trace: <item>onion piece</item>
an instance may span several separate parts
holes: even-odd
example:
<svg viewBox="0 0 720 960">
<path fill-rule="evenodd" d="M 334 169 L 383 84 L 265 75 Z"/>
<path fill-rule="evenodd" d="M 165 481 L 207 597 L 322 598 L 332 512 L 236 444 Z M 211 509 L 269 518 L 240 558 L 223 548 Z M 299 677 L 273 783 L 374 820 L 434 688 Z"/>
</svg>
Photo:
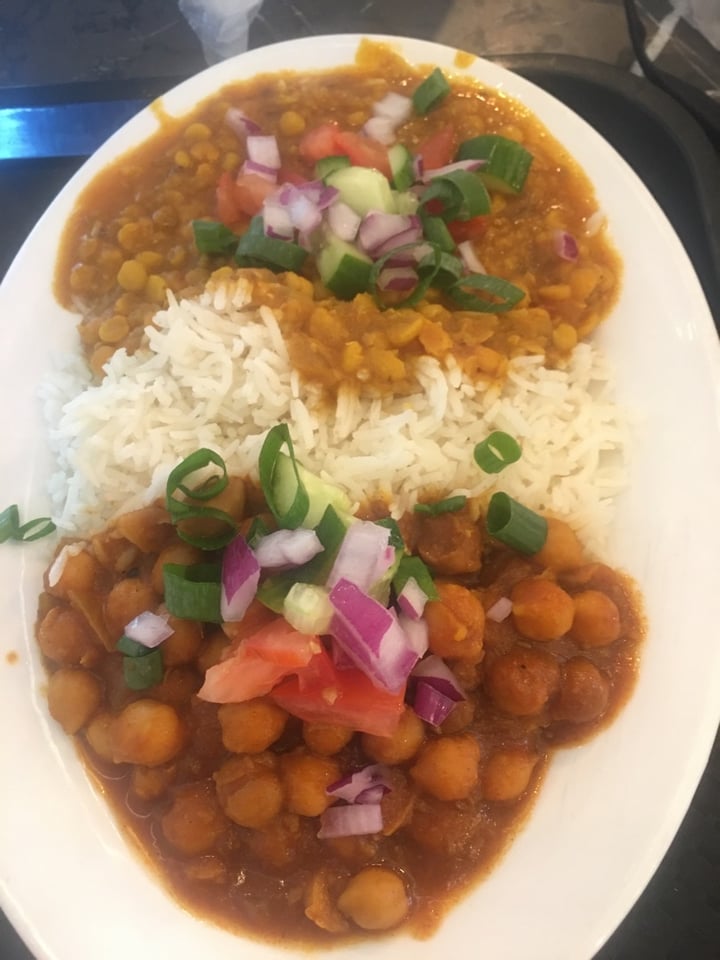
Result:
<svg viewBox="0 0 720 960">
<path fill-rule="evenodd" d="M 445 696 L 456 702 L 467 699 L 455 676 L 443 660 L 438 656 L 431 654 L 420 661 L 413 670 L 411 676 L 411 681 L 422 681 L 429 684 Z"/>
<path fill-rule="evenodd" d="M 440 726 L 456 706 L 456 701 L 442 693 L 431 684 L 421 680 L 416 687 L 413 705 L 413 710 L 419 718 L 434 726 Z"/>
<path fill-rule="evenodd" d="M 254 555 L 260 567 L 266 568 L 292 567 L 300 565 L 310 560 L 324 549 L 315 531 L 311 529 L 299 528 L 295 529 L 281 529 L 268 534 L 258 540 L 253 549 Z"/>
<path fill-rule="evenodd" d="M 487 619 L 499 623 L 505 621 L 512 611 L 512 602 L 509 597 L 504 596 L 499 599 L 490 607 L 486 613 Z"/>
<path fill-rule="evenodd" d="M 408 215 L 387 213 L 373 210 L 366 214 L 360 225 L 358 236 L 360 247 L 371 256 L 376 257 L 386 245 L 388 250 L 409 242 L 419 242 L 422 238 L 422 225 L 420 219 L 417 215 Z M 410 239 L 403 239 L 407 234 L 411 234 Z"/>
<path fill-rule="evenodd" d="M 157 647 L 166 639 L 174 633 L 174 629 L 168 625 L 169 614 L 159 615 L 150 611 L 144 611 L 134 618 L 125 626 L 123 631 L 124 635 L 150 649 Z"/>
<path fill-rule="evenodd" d="M 411 620 L 419 620 L 422 616 L 426 604 L 428 600 L 428 596 L 422 589 L 414 577 L 409 577 L 398 594 L 397 597 L 397 603 L 402 612 L 408 616 Z"/>
<path fill-rule="evenodd" d="M 352 583 L 364 593 L 368 593 L 395 561 L 396 552 L 389 542 L 391 531 L 387 528 L 369 521 L 356 521 L 350 525 L 343 539 L 325 584 L 332 589 L 342 578 Z"/>
<path fill-rule="evenodd" d="M 288 240 L 293 238 L 294 234 L 294 226 L 287 208 L 277 202 L 266 200 L 263 206 L 262 214 L 263 218 L 264 231 L 266 235 L 275 238 Z"/>
<path fill-rule="evenodd" d="M 380 803 L 367 803 L 365 804 L 352 804 L 344 806 L 331 806 L 320 815 L 320 829 L 317 835 L 319 839 L 364 835 L 378 833 L 383 829 L 383 821 Z"/>
<path fill-rule="evenodd" d="M 334 798 L 345 800 L 351 803 L 361 803 L 374 802 L 368 796 L 368 792 L 379 787 L 384 795 L 392 789 L 389 778 L 389 771 L 387 767 L 381 764 L 371 764 L 341 778 L 326 788 L 326 793 Z"/>
<path fill-rule="evenodd" d="M 555 230 L 553 233 L 553 242 L 555 251 L 559 257 L 570 262 L 575 262 L 579 254 L 577 242 L 574 236 L 568 232 L 563 230 Z"/>
<path fill-rule="evenodd" d="M 246 160 L 243 164 L 241 170 L 243 174 L 253 174 L 273 183 L 277 183 L 277 172 L 275 168 L 264 165 L 251 160 Z"/>
<path fill-rule="evenodd" d="M 383 268 L 378 276 L 377 285 L 378 289 L 385 291 L 386 290 L 404 291 L 411 290 L 418 284 L 418 276 L 416 271 L 412 267 L 406 266 L 392 266 Z"/>
<path fill-rule="evenodd" d="M 395 693 L 402 689 L 418 659 L 418 655 L 402 628 L 395 613 L 364 593 L 353 582 L 342 578 L 331 590 L 330 600 L 335 611 L 330 630 L 337 643 L 376 687 Z"/>
<path fill-rule="evenodd" d="M 484 165 L 486 161 L 479 159 L 468 159 L 453 162 L 449 164 L 436 168 L 423 171 L 419 178 L 424 183 L 428 183 L 433 179 L 439 177 L 461 170 L 471 172 L 475 171 Z"/>
<path fill-rule="evenodd" d="M 367 136 L 381 144 L 387 146 L 392 145 L 396 139 L 396 128 L 398 124 L 390 118 L 385 116 L 372 116 L 364 125 L 362 129 Z"/>
<path fill-rule="evenodd" d="M 221 616 L 224 622 L 232 622 L 241 620 L 256 594 L 260 576 L 260 567 L 253 552 L 243 537 L 238 535 L 226 548 L 223 555 L 221 581 Z"/>
<path fill-rule="evenodd" d="M 424 656 L 427 652 L 429 644 L 429 635 L 427 622 L 423 619 L 415 620 L 402 613 L 398 616 L 398 620 L 407 638 L 410 645 L 419 658 Z"/>
<path fill-rule="evenodd" d="M 280 151 L 276 137 L 269 135 L 249 135 L 246 140 L 247 159 L 253 163 L 278 171 L 281 165 Z"/>
<path fill-rule="evenodd" d="M 361 216 L 345 203 L 341 201 L 337 201 L 331 204 L 327 211 L 327 219 L 329 227 L 337 237 L 348 242 L 352 242 L 356 237 L 362 219 Z"/>
<path fill-rule="evenodd" d="M 230 107 L 226 112 L 224 120 L 226 124 L 238 137 L 243 138 L 249 135 L 259 134 L 261 131 L 261 126 L 247 116 L 241 109 L 234 107 Z"/>
<path fill-rule="evenodd" d="M 378 258 L 392 251 L 396 248 L 418 243 L 422 238 L 422 226 L 411 225 L 407 229 L 391 238 L 381 245 L 371 254 L 374 258 Z"/>
<path fill-rule="evenodd" d="M 458 251 L 466 268 L 472 273 L 486 274 L 487 272 L 484 266 L 477 256 L 472 241 L 468 240 L 458 244 Z"/>
<path fill-rule="evenodd" d="M 394 92 L 390 92 L 374 104 L 372 109 L 375 116 L 388 118 L 398 125 L 408 120 L 412 113 L 413 107 L 411 98 Z"/>
</svg>

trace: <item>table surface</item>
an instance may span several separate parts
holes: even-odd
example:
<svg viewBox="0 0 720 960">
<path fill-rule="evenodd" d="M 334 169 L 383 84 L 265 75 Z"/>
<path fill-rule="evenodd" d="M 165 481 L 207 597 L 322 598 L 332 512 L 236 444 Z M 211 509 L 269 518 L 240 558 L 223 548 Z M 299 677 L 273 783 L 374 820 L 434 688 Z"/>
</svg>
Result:
<svg viewBox="0 0 720 960">
<path fill-rule="evenodd" d="M 621 0 L 472 0 L 450 0 L 444 3 L 397 0 L 264 0 L 240 43 L 256 46 L 310 33 L 367 32 L 413 35 L 461 47 L 481 55 L 544 53 L 570 54 L 612 65 L 622 71 L 631 71 L 634 61 Z M 205 54 L 199 40 L 173 0 L 72 0 L 72 6 L 63 0 L 0 0 L 0 88 L 77 83 L 187 77 L 206 66 Z M 675 842 L 639 902 L 594 960 L 718 960 L 720 956 L 720 745 L 716 744 L 713 758 Z M 720 100 L 720 54 L 698 28 L 678 17 L 669 0 L 639 0 L 638 8 L 647 31 L 648 49 L 660 68 Z M 29 952 L 0 913 L 0 960 L 31 960 Z M 180 0 L 186 10 L 202 0 Z M 205 46 L 210 58 L 219 53 Z"/>
</svg>

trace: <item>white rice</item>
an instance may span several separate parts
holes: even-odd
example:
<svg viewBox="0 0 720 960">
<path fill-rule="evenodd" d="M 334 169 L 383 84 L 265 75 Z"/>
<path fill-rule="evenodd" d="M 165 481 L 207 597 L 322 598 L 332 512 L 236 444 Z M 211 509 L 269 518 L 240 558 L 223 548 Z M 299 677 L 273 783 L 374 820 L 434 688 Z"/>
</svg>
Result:
<svg viewBox="0 0 720 960">
<path fill-rule="evenodd" d="M 362 398 L 350 390 L 341 390 L 335 410 L 329 410 L 318 389 L 302 383 L 290 366 L 282 335 L 272 309 L 248 307 L 251 290 L 245 280 L 208 289 L 197 301 L 172 302 L 147 330 L 149 344 L 130 357 L 121 349 L 108 361 L 104 382 L 93 386 L 80 358 L 70 359 L 42 388 L 51 446 L 59 464 L 49 486 L 55 520 L 65 534 L 86 534 L 104 526 L 113 515 L 161 494 L 170 469 L 199 446 L 220 452 L 232 473 L 256 475 L 257 456 L 268 428 L 283 420 L 289 423 L 298 459 L 309 469 L 345 488 L 355 503 L 378 494 L 390 499 L 395 515 L 411 507 L 425 491 L 480 496 L 492 489 L 503 490 L 532 508 L 567 518 L 594 553 L 602 553 L 614 498 L 625 483 L 626 420 L 614 401 L 609 365 L 596 346 L 579 344 L 565 370 L 547 370 L 538 356 L 513 359 L 505 385 L 470 382 L 452 360 L 444 366 L 431 357 L 418 361 L 418 391 L 404 397 Z M 473 446 L 495 429 L 505 430 L 522 443 L 521 461 L 494 477 L 483 474 L 473 461 Z"/>
</svg>

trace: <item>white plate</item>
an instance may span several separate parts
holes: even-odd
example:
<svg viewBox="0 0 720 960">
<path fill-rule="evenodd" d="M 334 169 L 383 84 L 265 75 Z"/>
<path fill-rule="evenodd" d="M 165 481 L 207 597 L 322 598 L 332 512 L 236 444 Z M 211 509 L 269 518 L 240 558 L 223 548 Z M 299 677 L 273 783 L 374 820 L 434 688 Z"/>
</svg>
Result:
<svg viewBox="0 0 720 960">
<path fill-rule="evenodd" d="M 563 105 L 522 78 L 478 59 L 465 72 L 527 104 L 579 161 L 592 180 L 625 264 L 624 291 L 599 337 L 617 365 L 620 400 L 641 413 L 630 489 L 620 502 L 611 555 L 641 582 L 650 625 L 637 691 L 614 725 L 585 747 L 561 753 L 553 763 L 529 823 L 493 874 L 451 912 L 435 937 L 423 943 L 401 937 L 344 948 L 335 957 L 426 958 L 459 954 L 471 943 L 485 960 L 588 960 L 621 921 L 649 879 L 674 835 L 704 768 L 720 715 L 720 604 L 716 554 L 720 533 L 720 351 L 706 302 L 681 244 L 643 184 L 599 135 Z M 84 774 L 68 738 L 48 718 L 43 692 L 44 679 L 32 635 L 37 595 L 49 545 L 0 548 L 0 699 L 3 721 L 0 756 L 3 783 L 0 816 L 0 885 L 4 907 L 36 956 L 56 960 L 155 960 L 159 957 L 263 960 L 279 952 L 260 943 L 238 939 L 182 911 L 130 850 Z M 4 425 L 0 456 L 0 506 L 19 501 L 23 517 L 43 512 L 49 463 L 35 392 L 55 353 L 75 347 L 75 318 L 56 304 L 50 286 L 58 237 L 80 189 L 114 157 L 152 133 L 157 121 L 148 109 L 123 127 L 88 161 L 50 207 L 22 249 L 0 289 L 0 394 Z M 162 101 L 166 111 L 180 114 L 227 82 L 278 69 L 331 67 L 352 61 L 359 37 L 335 36 L 302 39 L 259 49 L 218 65 L 175 88 Z M 454 69 L 454 50 L 427 42 L 387 37 L 409 60 Z M 19 663 L 7 663 L 8 652 L 18 651 Z"/>
</svg>

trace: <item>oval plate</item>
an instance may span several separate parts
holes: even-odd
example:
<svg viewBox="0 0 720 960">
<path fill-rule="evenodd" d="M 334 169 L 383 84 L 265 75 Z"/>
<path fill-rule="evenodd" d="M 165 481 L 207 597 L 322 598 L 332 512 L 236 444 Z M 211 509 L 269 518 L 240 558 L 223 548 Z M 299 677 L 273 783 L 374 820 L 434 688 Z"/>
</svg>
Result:
<svg viewBox="0 0 720 960">
<path fill-rule="evenodd" d="M 720 539 L 720 351 L 710 314 L 687 256 L 664 215 L 624 160 L 588 125 L 555 99 L 516 75 L 478 58 L 463 70 L 455 68 L 456 50 L 417 40 L 381 36 L 412 63 L 435 64 L 502 90 L 530 108 L 587 171 L 626 267 L 622 296 L 597 338 L 616 363 L 619 399 L 638 416 L 629 490 L 619 501 L 609 557 L 637 578 L 645 596 L 649 628 L 637 690 L 615 723 L 589 744 L 556 756 L 528 823 L 495 870 L 450 912 L 434 938 L 419 943 L 403 935 L 341 948 L 335 957 L 428 958 L 462 952 L 471 942 L 486 960 L 589 960 L 628 911 L 654 871 L 678 827 L 703 770 L 720 716 L 720 591 L 717 586 L 715 546 Z M 198 955 L 256 960 L 279 956 L 274 945 L 239 938 L 190 915 L 176 904 L 127 843 L 86 776 L 69 739 L 49 719 L 43 693 L 45 679 L 33 638 L 33 623 L 42 572 L 52 546 L 42 542 L 29 547 L 4 546 L 0 552 L 1 601 L 0 692 L 5 723 L 0 749 L 4 783 L 0 856 L 0 886 L 4 908 L 36 956 L 50 960 L 195 959 Z M 148 108 L 124 126 L 80 170 L 46 212 L 16 258 L 0 290 L 1 379 L 5 434 L 0 454 L 0 506 L 19 501 L 23 517 L 42 513 L 51 465 L 35 391 L 56 353 L 76 348 L 75 317 L 58 306 L 52 294 L 52 276 L 59 235 L 78 194 L 97 171 L 156 130 L 157 120 Z M 167 113 L 181 114 L 228 82 L 279 69 L 313 70 L 352 62 L 360 37 L 345 35 L 302 39 L 261 48 L 215 66 L 170 91 L 161 101 Z"/>
</svg>

